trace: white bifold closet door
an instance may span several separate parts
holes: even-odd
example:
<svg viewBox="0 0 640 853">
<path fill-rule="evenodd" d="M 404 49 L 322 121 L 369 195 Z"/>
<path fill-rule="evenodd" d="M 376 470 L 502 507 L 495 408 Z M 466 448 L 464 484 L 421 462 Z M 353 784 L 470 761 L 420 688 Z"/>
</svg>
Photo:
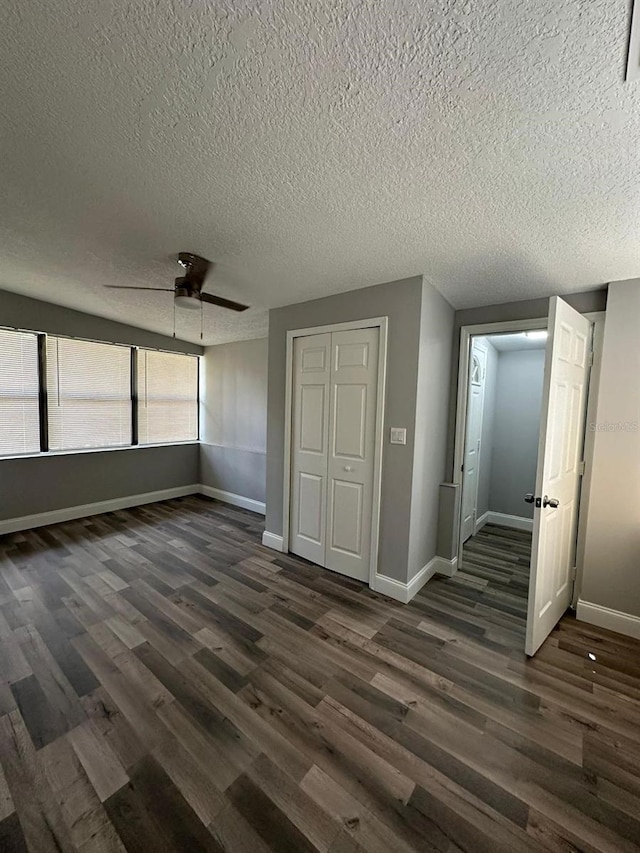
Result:
<svg viewBox="0 0 640 853">
<path fill-rule="evenodd" d="M 375 327 L 343 331 L 297 338 L 294 342 L 290 530 L 289 550 L 320 565 L 365 582 L 369 579 L 375 447 L 379 328 Z"/>
</svg>

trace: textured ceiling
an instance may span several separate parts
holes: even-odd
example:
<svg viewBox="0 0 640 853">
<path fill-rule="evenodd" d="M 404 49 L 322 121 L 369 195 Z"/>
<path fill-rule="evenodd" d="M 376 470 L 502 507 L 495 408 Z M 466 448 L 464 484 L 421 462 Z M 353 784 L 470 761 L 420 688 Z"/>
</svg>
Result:
<svg viewBox="0 0 640 853">
<path fill-rule="evenodd" d="M 546 337 L 529 337 L 522 333 L 511 334 L 507 333 L 487 336 L 484 337 L 492 344 L 494 348 L 500 352 L 506 352 L 526 350 L 545 349 L 547 341 Z"/>
<path fill-rule="evenodd" d="M 640 82 L 624 83 L 629 0 L 337 0 L 324 4 L 291 0 L 234 0 L 230 2 L 122 0 L 5 0 L 0 7 L 0 145 L 0 287 L 167 333 L 172 328 L 171 294 L 115 293 L 105 283 L 169 287 L 178 271 L 170 256 L 180 250 L 195 251 L 219 262 L 206 288 L 256 307 L 242 316 L 206 307 L 205 342 L 211 342 L 265 335 L 267 308 L 423 272 L 456 308 L 579 290 L 640 274 Z M 199 338 L 199 319 L 181 311 L 177 334 L 193 341 Z"/>
</svg>

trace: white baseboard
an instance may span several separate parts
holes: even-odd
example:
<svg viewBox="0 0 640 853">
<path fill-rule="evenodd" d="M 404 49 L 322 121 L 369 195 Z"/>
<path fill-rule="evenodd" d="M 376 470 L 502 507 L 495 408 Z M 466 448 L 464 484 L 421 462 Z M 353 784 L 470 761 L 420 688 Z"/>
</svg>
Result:
<svg viewBox="0 0 640 853">
<path fill-rule="evenodd" d="M 577 619 L 585 622 L 635 638 L 640 640 L 640 617 L 618 611 L 578 599 L 576 614 Z"/>
<path fill-rule="evenodd" d="M 115 511 L 132 507 L 171 499 L 199 493 L 201 487 L 197 484 L 188 486 L 178 487 L 82 505 L 0 521 L 0 534 L 5 534 L 87 517 L 102 513 Z"/>
<path fill-rule="evenodd" d="M 458 558 L 457 556 L 451 559 L 447 559 L 442 557 L 437 556 L 433 559 L 436 563 L 436 574 L 443 575 L 443 576 L 452 577 L 456 574 L 458 567 Z"/>
<path fill-rule="evenodd" d="M 480 518 L 476 520 L 474 528 L 474 534 L 476 533 L 489 522 L 489 516 L 490 514 L 487 510 Z"/>
<path fill-rule="evenodd" d="M 435 557 L 426 565 L 407 583 L 401 582 L 383 575 L 376 574 L 372 586 L 373 589 L 405 604 L 410 602 L 419 591 L 438 570 L 439 562 L 437 562 L 443 558 Z"/>
<path fill-rule="evenodd" d="M 281 552 L 285 552 L 283 536 L 264 531 L 262 535 L 262 544 L 266 547 Z"/>
<path fill-rule="evenodd" d="M 533 519 L 529 518 L 490 511 L 482 516 L 481 520 L 487 517 L 483 524 L 492 523 L 520 530 L 533 531 Z"/>
<path fill-rule="evenodd" d="M 258 513 L 262 515 L 266 514 L 266 504 L 240 495 L 215 488 L 201 483 L 197 488 L 200 493 L 211 498 Z"/>
</svg>

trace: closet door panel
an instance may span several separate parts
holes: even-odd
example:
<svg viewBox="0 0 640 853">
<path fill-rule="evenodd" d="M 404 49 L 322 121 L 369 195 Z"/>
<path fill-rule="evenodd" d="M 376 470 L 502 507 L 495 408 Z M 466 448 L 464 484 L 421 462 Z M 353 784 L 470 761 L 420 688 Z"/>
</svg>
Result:
<svg viewBox="0 0 640 853">
<path fill-rule="evenodd" d="M 332 333 L 329 419 L 328 492 L 326 550 L 326 567 L 366 582 L 369 577 L 370 548 L 375 440 L 379 329 L 369 328 Z"/>
<path fill-rule="evenodd" d="M 290 513 L 290 551 L 323 566 L 325 566 L 326 535 L 327 475 L 329 439 L 329 390 L 331 334 L 323 334 L 294 339 L 293 369 L 291 490 Z"/>
</svg>

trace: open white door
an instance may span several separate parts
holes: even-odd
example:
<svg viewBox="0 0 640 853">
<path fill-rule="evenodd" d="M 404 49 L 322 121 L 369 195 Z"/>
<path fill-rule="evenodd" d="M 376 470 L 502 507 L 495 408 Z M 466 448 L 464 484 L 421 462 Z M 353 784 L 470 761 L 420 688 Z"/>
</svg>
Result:
<svg viewBox="0 0 640 853">
<path fill-rule="evenodd" d="M 475 533 L 475 527 L 477 516 L 478 489 L 484 400 L 484 387 L 486 375 L 487 353 L 486 344 L 480 339 L 472 339 L 470 356 L 468 394 L 465 439 L 465 449 L 463 475 L 462 500 L 461 541 L 464 542 Z"/>
<path fill-rule="evenodd" d="M 537 469 L 534 519 L 525 650 L 529 656 L 535 653 L 570 605 L 572 593 L 572 568 L 574 564 L 582 454 L 591 346 L 591 322 L 558 297 L 552 297 L 550 305 Z"/>
</svg>

